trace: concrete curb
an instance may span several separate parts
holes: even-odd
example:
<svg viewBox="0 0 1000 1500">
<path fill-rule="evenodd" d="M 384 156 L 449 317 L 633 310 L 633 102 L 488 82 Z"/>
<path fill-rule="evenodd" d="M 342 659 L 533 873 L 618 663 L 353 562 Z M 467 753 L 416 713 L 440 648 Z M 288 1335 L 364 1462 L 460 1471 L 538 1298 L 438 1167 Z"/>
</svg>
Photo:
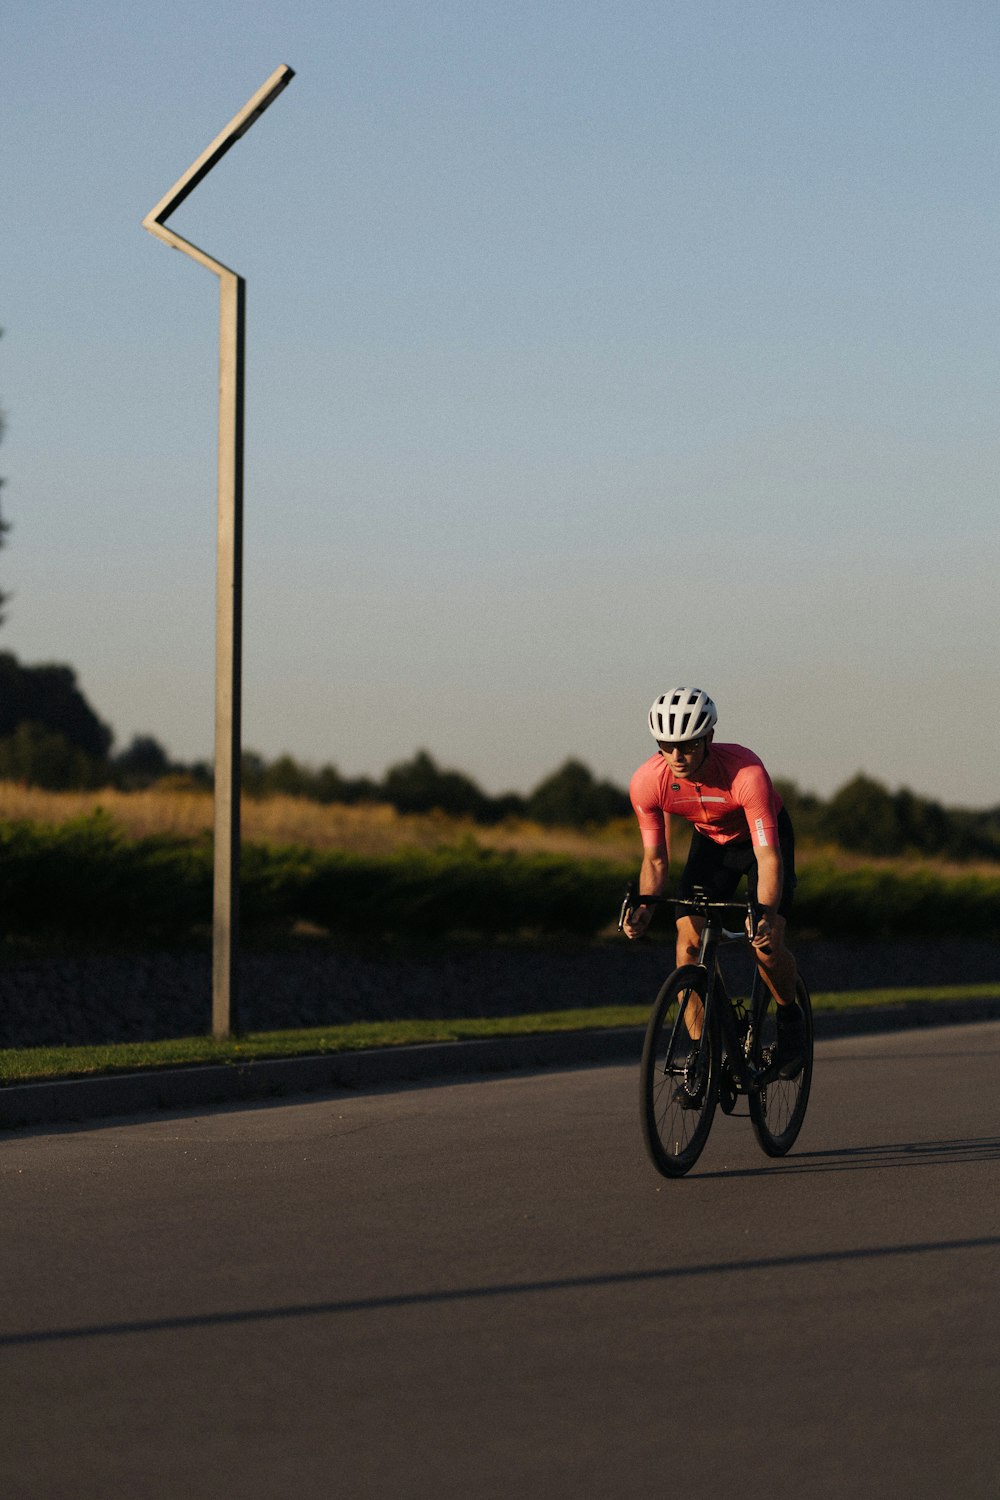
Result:
<svg viewBox="0 0 1000 1500">
<path fill-rule="evenodd" d="M 458 1076 L 606 1063 L 639 1062 L 644 1028 L 623 1028 L 386 1048 L 332 1055 L 256 1061 L 241 1065 L 204 1065 L 0 1088 L 0 1128 L 97 1119 L 162 1110 L 182 1110 L 342 1089 L 369 1089 Z M 817 1013 L 815 1031 L 817 1039 L 1000 1019 L 1000 990 L 996 997 L 958 1002 L 915 1002 L 855 1011 Z"/>
</svg>

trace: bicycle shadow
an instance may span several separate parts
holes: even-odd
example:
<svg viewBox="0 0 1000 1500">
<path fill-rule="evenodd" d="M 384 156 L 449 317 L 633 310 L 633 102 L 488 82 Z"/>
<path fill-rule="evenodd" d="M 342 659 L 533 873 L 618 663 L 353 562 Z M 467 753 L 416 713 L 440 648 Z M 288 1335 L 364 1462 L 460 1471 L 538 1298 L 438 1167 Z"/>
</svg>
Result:
<svg viewBox="0 0 1000 1500">
<path fill-rule="evenodd" d="M 697 1172 L 692 1180 L 762 1176 L 775 1173 L 792 1174 L 880 1170 L 926 1166 L 974 1164 L 1000 1160 L 1000 1135 L 974 1138 L 923 1142 L 903 1142 L 798 1152 L 762 1166 Z"/>
</svg>

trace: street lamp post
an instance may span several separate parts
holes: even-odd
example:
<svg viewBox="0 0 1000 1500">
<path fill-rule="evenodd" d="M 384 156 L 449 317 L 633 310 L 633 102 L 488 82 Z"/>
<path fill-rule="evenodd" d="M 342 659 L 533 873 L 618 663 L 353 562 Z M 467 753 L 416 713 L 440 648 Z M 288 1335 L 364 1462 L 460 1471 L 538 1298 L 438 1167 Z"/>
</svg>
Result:
<svg viewBox="0 0 1000 1500">
<path fill-rule="evenodd" d="M 214 846 L 212 1030 L 216 1038 L 226 1037 L 239 1023 L 237 968 L 239 915 L 242 574 L 245 282 L 239 275 L 165 226 L 166 220 L 291 81 L 294 70 L 283 64 L 272 74 L 142 222 L 144 228 L 169 245 L 185 253 L 220 277 L 218 504 L 216 591 Z"/>
</svg>

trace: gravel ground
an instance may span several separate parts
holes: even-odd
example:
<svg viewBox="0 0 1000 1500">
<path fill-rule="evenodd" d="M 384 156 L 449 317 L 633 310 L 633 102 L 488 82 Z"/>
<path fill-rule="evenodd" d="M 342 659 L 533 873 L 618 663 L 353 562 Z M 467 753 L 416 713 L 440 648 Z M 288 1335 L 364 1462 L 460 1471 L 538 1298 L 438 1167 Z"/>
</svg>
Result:
<svg viewBox="0 0 1000 1500">
<path fill-rule="evenodd" d="M 586 948 L 491 947 L 434 954 L 375 956 L 333 952 L 324 947 L 288 952 L 243 954 L 240 975 L 244 1027 L 259 1030 L 405 1017 L 458 1018 L 617 1004 L 649 1004 L 672 963 L 670 951 L 660 945 L 614 942 Z M 211 976 L 208 953 L 161 952 L 138 954 L 92 954 L 7 963 L 0 967 L 0 1046 L 78 1044 L 142 1040 L 203 1033 L 210 1028 Z M 802 972 L 813 992 L 897 986 L 1000 981 L 1000 944 L 983 942 L 889 942 L 862 946 L 819 942 L 796 948 Z"/>
</svg>

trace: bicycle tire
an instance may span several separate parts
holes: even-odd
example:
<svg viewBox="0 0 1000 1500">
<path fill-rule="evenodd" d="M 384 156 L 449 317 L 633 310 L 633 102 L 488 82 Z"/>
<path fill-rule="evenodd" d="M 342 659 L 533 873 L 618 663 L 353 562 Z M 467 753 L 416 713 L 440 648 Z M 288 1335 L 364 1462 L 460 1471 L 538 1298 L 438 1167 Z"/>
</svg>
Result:
<svg viewBox="0 0 1000 1500">
<path fill-rule="evenodd" d="M 718 1096 L 720 1048 L 717 1018 L 711 1013 L 698 1060 L 691 1066 L 699 1075 L 695 1078 L 687 1066 L 694 1053 L 683 1017 L 690 993 L 704 1003 L 707 979 L 704 968 L 689 965 L 672 972 L 659 991 L 650 1016 L 643 1049 L 640 1076 L 640 1118 L 644 1143 L 655 1168 L 667 1177 L 680 1177 L 690 1170 L 702 1152 L 712 1124 Z M 694 1107 L 682 1107 L 681 1096 L 700 1099 Z"/>
<path fill-rule="evenodd" d="M 802 1069 L 794 1079 L 776 1078 L 760 1089 L 750 1091 L 748 1098 L 750 1116 L 759 1144 L 767 1155 L 776 1157 L 785 1155 L 794 1143 L 804 1122 L 810 1093 L 813 1068 L 813 1016 L 808 991 L 801 977 L 797 979 L 796 996 L 804 1018 L 805 1045 Z M 762 983 L 761 1007 L 754 1019 L 754 1033 L 751 1060 L 756 1069 L 766 1069 L 775 1044 L 777 1003 Z"/>
</svg>

